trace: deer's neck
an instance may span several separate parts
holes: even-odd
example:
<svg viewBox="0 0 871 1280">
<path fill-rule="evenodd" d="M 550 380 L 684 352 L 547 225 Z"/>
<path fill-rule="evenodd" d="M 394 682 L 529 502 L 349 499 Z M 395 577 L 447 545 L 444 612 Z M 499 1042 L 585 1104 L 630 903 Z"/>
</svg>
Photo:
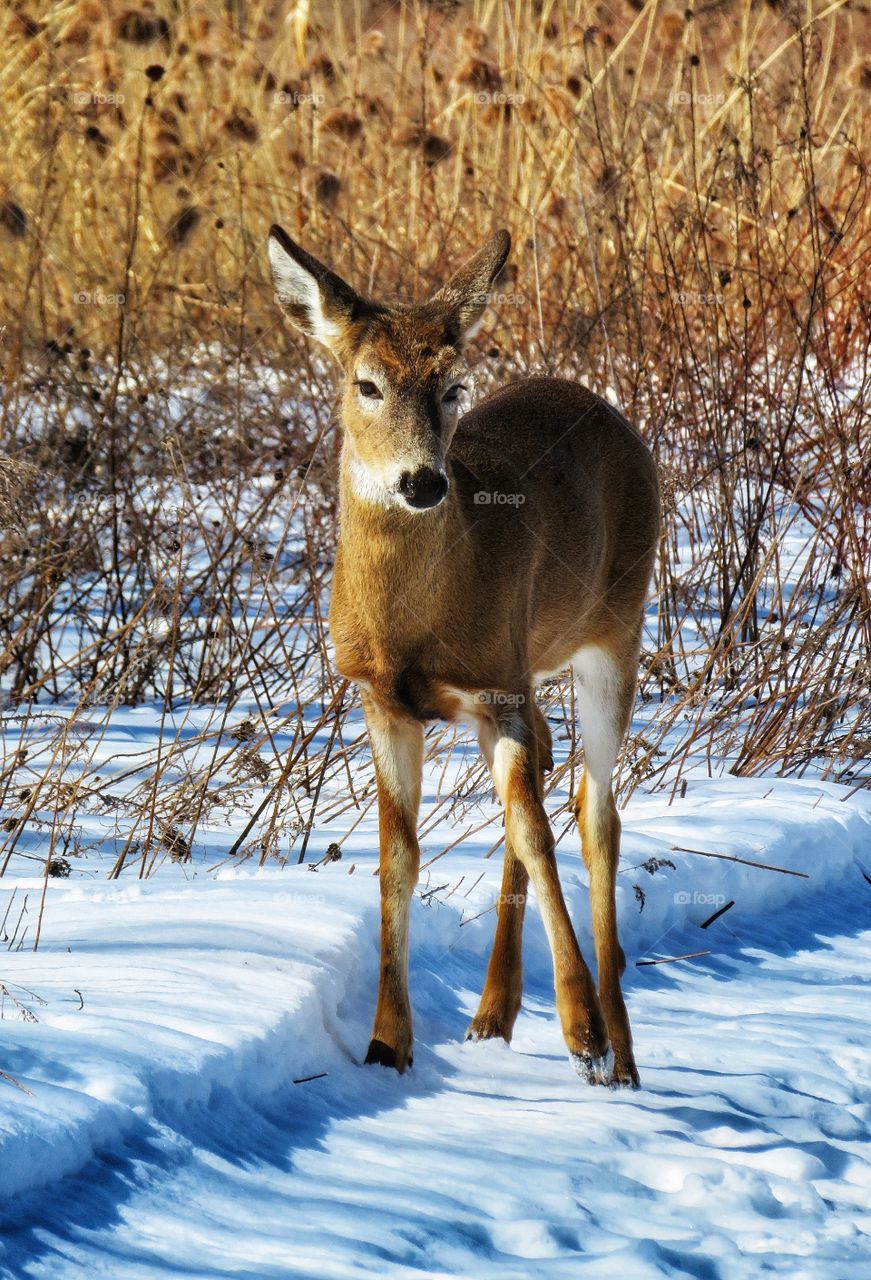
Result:
<svg viewBox="0 0 871 1280">
<path fill-rule="evenodd" d="M 353 633 L 371 653 L 377 666 L 409 661 L 419 654 L 442 628 L 451 597 L 464 573 L 465 557 L 468 553 L 461 512 L 453 484 L 440 506 L 420 513 L 368 501 L 354 491 L 348 458 L 343 455 L 340 484 L 340 530 L 333 589 L 332 623 L 338 650 L 343 633 Z"/>
</svg>

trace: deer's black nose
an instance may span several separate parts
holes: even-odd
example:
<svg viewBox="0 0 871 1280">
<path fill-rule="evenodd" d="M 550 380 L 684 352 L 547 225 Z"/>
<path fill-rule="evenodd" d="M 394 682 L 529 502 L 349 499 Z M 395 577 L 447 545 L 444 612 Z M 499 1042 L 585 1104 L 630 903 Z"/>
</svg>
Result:
<svg viewBox="0 0 871 1280">
<path fill-rule="evenodd" d="M 405 471 L 401 474 L 398 484 L 398 490 L 409 506 L 418 509 L 427 509 L 437 506 L 444 498 L 448 489 L 448 479 L 444 472 L 434 470 L 430 468 L 420 468 L 414 472 Z"/>
</svg>

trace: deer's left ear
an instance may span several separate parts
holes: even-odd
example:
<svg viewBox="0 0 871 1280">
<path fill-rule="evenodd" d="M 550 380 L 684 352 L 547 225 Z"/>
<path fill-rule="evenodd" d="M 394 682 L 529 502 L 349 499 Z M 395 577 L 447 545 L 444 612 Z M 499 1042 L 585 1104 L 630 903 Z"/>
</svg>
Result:
<svg viewBox="0 0 871 1280">
<path fill-rule="evenodd" d="M 269 232 L 268 251 L 276 294 L 292 322 L 304 333 L 334 350 L 340 346 L 349 326 L 364 309 L 365 303 L 346 282 L 294 242 L 280 226 L 274 224 Z"/>
<path fill-rule="evenodd" d="M 499 230 L 492 235 L 479 250 L 468 259 L 433 297 L 430 302 L 442 305 L 445 310 L 456 341 L 463 343 L 471 339 L 478 330 L 488 303 L 493 283 L 504 265 L 511 247 L 511 239 L 507 230 Z"/>
</svg>

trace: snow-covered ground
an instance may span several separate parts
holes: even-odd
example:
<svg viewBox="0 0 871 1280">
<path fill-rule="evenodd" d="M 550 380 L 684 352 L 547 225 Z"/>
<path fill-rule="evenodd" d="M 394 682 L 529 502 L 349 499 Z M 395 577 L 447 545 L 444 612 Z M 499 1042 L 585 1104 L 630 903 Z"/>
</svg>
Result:
<svg viewBox="0 0 871 1280">
<path fill-rule="evenodd" d="M 166 686 L 165 617 L 138 578 L 123 589 L 143 615 L 105 662 L 134 676 L 95 680 L 84 664 L 110 614 L 101 573 L 88 571 L 85 596 L 61 595 L 39 661 L 58 675 L 39 689 L 59 702 L 8 706 L 0 720 L 3 831 L 0 877 L 0 1275 L 6 1280 L 271 1280 L 276 1277 L 544 1277 L 852 1280 L 871 1272 L 871 1005 L 871 794 L 816 779 L 813 773 L 867 783 L 857 701 L 796 677 L 837 649 L 833 682 L 865 671 L 860 626 L 841 649 L 838 628 L 853 626 L 832 561 L 836 551 L 785 498 L 758 593 L 759 628 L 778 654 L 808 648 L 808 664 L 768 669 L 765 678 L 694 685 L 718 638 L 720 581 L 701 551 L 722 511 L 716 493 L 674 528 L 673 565 L 687 608 L 665 636 L 651 608 L 641 668 L 647 670 L 621 765 L 624 834 L 618 891 L 627 996 L 643 1088 L 636 1093 L 587 1088 L 570 1069 L 555 1016 L 549 953 L 534 902 L 526 915 L 524 1004 L 512 1046 L 462 1042 L 484 979 L 500 876 L 502 821 L 476 750 L 450 729 L 431 729 L 420 827 L 424 863 L 412 914 L 411 982 L 416 1030 L 414 1068 L 404 1076 L 363 1065 L 376 993 L 378 927 L 377 832 L 371 764 L 358 707 L 330 673 L 322 629 L 328 556 L 316 501 L 307 538 L 281 503 L 248 528 L 258 486 L 240 480 L 238 501 L 198 492 L 155 494 L 143 479 L 142 510 L 166 509 L 171 551 L 155 542 L 155 581 L 184 585 L 186 675 Z M 562 878 L 584 951 L 592 959 L 586 879 L 568 806 L 580 761 L 567 679 L 542 693 L 558 760 L 547 802 L 557 833 Z M 833 709 L 828 728 L 806 737 L 779 701 L 787 685 Z M 191 588 L 234 547 L 250 545 L 256 566 L 221 573 L 234 587 L 228 602 Z M 654 670 L 655 655 L 669 652 L 672 683 Z M 775 778 L 771 759 L 802 774 Z"/>
<path fill-rule="evenodd" d="M 863 1275 L 871 1263 L 871 1150 L 869 1144 L 871 916 L 871 800 L 810 780 L 707 778 L 695 772 L 682 795 L 635 793 L 626 811 L 619 892 L 627 993 L 643 1087 L 636 1093 L 588 1088 L 570 1070 L 554 1013 L 549 953 L 534 906 L 526 923 L 526 994 L 513 1045 L 462 1043 L 483 979 L 500 871 L 491 832 L 469 837 L 424 871 L 414 905 L 411 972 L 417 1034 L 414 1069 L 405 1076 L 359 1064 L 367 1044 L 376 983 L 378 906 L 373 813 L 346 837 L 341 861 L 259 869 L 166 864 L 152 879 L 28 879 L 26 863 L 0 887 L 17 895 L 5 927 L 10 936 L 25 894 L 31 922 L 47 882 L 40 948 L 4 952 L 0 978 L 5 984 L 0 1091 L 0 1273 L 35 1280 L 267 1277 L 448 1276 L 694 1277 L 727 1280 L 770 1274 L 813 1280 Z M 591 953 L 585 876 L 571 831 L 559 843 L 563 878 L 583 947 Z M 424 861 L 451 836 L 444 825 L 424 838 Z M 655 966 L 636 962 L 702 952 L 692 959 Z M 314 835 L 308 859 L 320 858 L 328 835 Z M 439 783 L 432 766 L 426 777 L 430 802 Z M 735 855 L 740 863 L 684 850 Z"/>
</svg>

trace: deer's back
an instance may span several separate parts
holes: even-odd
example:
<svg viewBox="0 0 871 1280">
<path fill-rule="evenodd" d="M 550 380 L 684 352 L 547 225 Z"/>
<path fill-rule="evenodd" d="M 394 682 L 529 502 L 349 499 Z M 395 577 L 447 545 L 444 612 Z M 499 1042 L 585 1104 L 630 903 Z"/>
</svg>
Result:
<svg viewBox="0 0 871 1280">
<path fill-rule="evenodd" d="M 617 478 L 613 468 L 627 466 L 639 475 L 649 472 L 649 450 L 634 427 L 609 403 L 584 386 L 558 378 L 535 377 L 512 383 L 492 393 L 459 421 L 451 455 L 479 472 L 481 480 L 514 478 L 529 491 L 530 482 L 590 499 L 591 489 L 612 491 Z"/>
<path fill-rule="evenodd" d="M 555 378 L 532 378 L 505 386 L 484 400 L 460 421 L 451 451 L 454 479 L 483 558 L 515 566 L 520 597 L 528 595 L 533 631 L 532 647 L 543 653 L 555 634 L 567 633 L 567 654 L 580 638 L 573 620 L 583 619 L 584 643 L 611 617 L 636 615 L 649 582 L 659 525 L 659 502 L 655 465 L 651 453 L 633 426 L 607 402 L 582 385 Z M 566 654 L 549 652 L 540 665 L 558 670 Z"/>
</svg>

